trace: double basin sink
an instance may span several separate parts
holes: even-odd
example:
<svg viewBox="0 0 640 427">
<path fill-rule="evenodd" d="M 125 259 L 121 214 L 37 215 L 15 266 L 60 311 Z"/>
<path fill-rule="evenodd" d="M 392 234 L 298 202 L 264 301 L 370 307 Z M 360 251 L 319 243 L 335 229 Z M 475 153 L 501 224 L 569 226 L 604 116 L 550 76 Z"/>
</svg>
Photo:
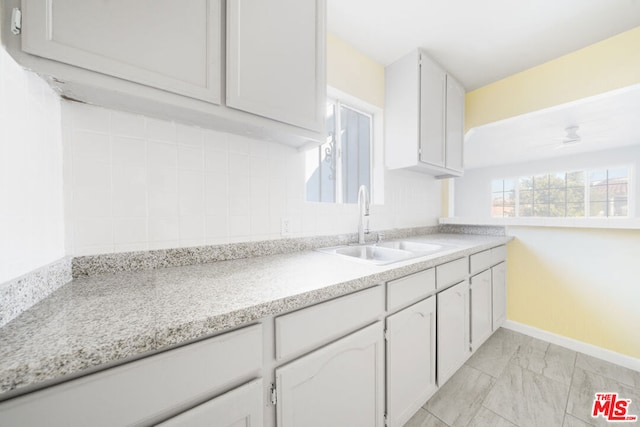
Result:
<svg viewBox="0 0 640 427">
<path fill-rule="evenodd" d="M 372 244 L 352 245 L 316 249 L 321 252 L 343 256 L 351 259 L 365 262 L 376 265 L 384 265 L 433 254 L 446 249 L 444 245 L 423 242 L 407 241 L 390 241 Z"/>
</svg>

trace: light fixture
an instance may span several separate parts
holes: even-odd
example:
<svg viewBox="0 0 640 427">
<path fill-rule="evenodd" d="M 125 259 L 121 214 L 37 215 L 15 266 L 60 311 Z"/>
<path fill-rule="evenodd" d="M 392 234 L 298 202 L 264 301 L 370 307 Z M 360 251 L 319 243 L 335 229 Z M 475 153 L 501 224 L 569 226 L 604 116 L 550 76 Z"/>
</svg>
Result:
<svg viewBox="0 0 640 427">
<path fill-rule="evenodd" d="M 566 135 L 562 140 L 563 145 L 568 145 L 575 144 L 581 142 L 581 136 L 577 133 L 579 129 L 579 126 L 570 126 L 565 129 Z"/>
</svg>

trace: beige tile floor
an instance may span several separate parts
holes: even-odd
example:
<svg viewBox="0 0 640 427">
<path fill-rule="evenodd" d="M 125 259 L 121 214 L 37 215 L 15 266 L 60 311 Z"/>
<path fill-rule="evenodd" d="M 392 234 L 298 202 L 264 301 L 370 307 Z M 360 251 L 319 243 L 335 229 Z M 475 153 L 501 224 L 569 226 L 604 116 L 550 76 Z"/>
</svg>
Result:
<svg viewBox="0 0 640 427">
<path fill-rule="evenodd" d="M 609 423 L 601 417 L 595 419 L 591 417 L 594 394 L 603 391 L 618 392 L 620 397 L 633 400 L 627 413 L 640 416 L 640 373 L 602 360 L 502 328 L 495 332 L 437 393 L 424 405 L 404 427 L 535 427 L 640 426 L 640 421 L 633 423 Z"/>
</svg>

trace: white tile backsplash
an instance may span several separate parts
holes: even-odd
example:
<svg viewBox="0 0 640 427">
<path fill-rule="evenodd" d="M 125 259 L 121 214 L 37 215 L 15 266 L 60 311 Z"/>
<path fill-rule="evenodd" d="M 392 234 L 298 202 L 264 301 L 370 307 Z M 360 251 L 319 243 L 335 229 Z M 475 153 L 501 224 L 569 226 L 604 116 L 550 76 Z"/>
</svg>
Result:
<svg viewBox="0 0 640 427">
<path fill-rule="evenodd" d="M 357 206 L 309 203 L 304 200 L 304 153 L 283 145 L 76 103 L 63 102 L 63 134 L 71 148 L 65 159 L 66 174 L 71 177 L 71 185 L 66 187 L 67 221 L 74 229 L 68 244 L 72 255 L 130 250 L 156 249 L 280 238 L 282 217 L 290 219 L 290 236 L 357 232 Z M 371 229 L 400 228 L 436 224 L 440 213 L 440 183 L 429 176 L 405 171 L 386 171 L 385 206 L 372 206 Z M 98 231 L 90 228 L 99 224 L 104 228 Z"/>
<path fill-rule="evenodd" d="M 65 256 L 64 235 L 62 154 L 60 101 L 57 95 L 36 75 L 24 70 L 0 46 L 0 284 L 60 259 Z"/>
</svg>

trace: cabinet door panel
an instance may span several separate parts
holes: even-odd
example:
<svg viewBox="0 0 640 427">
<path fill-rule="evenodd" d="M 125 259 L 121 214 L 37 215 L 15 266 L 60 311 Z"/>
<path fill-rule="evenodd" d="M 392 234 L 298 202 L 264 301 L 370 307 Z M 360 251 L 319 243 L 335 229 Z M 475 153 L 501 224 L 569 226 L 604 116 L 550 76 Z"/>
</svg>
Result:
<svg viewBox="0 0 640 427">
<path fill-rule="evenodd" d="M 387 413 L 389 426 L 403 426 L 413 415 L 429 398 L 436 390 L 435 352 L 436 344 L 436 308 L 435 297 L 430 297 L 387 318 Z"/>
<path fill-rule="evenodd" d="M 325 0 L 274 0 L 266 2 L 259 0 L 235 0 L 227 3 L 227 106 L 315 131 L 324 131 L 325 67 L 325 33 L 324 26 Z"/>
<path fill-rule="evenodd" d="M 492 277 L 491 270 L 484 270 L 486 271 L 472 277 L 470 287 L 471 313 L 471 344 L 474 352 L 492 333 L 492 320 L 493 316 L 492 305 Z"/>
<path fill-rule="evenodd" d="M 421 55 L 420 106 L 420 160 L 425 163 L 440 167 L 445 167 L 445 114 L 444 109 L 446 86 L 446 73 L 436 64 L 425 55 Z"/>
<path fill-rule="evenodd" d="M 384 346 L 382 322 L 378 322 L 372 325 L 303 357 L 276 370 L 277 402 L 277 425 L 281 427 L 303 426 L 307 427 L 346 426 L 384 426 Z"/>
<path fill-rule="evenodd" d="M 220 77 L 221 27 L 220 0 L 135 0 L 23 0 L 24 31 L 22 41 L 22 49 L 29 53 L 105 74 L 215 103 L 220 103 Z"/>
<path fill-rule="evenodd" d="M 437 379 L 439 388 L 443 385 L 467 359 L 470 353 L 469 346 L 469 291 L 468 282 L 464 281 L 444 291 L 440 292 L 437 297 Z"/>
<path fill-rule="evenodd" d="M 465 93 L 464 88 L 451 76 L 447 74 L 446 109 L 446 168 L 461 173 L 463 169 L 463 153 L 464 131 L 464 115 Z"/>
<path fill-rule="evenodd" d="M 493 296 L 493 330 L 498 329 L 503 324 L 506 319 L 506 306 L 507 300 L 506 277 L 506 263 L 504 261 L 492 268 Z"/>
<path fill-rule="evenodd" d="M 263 389 L 262 380 L 258 379 L 251 382 L 213 399 L 166 421 L 157 425 L 163 427 L 200 427 L 216 425 L 222 427 L 261 427 L 263 423 Z"/>
</svg>

